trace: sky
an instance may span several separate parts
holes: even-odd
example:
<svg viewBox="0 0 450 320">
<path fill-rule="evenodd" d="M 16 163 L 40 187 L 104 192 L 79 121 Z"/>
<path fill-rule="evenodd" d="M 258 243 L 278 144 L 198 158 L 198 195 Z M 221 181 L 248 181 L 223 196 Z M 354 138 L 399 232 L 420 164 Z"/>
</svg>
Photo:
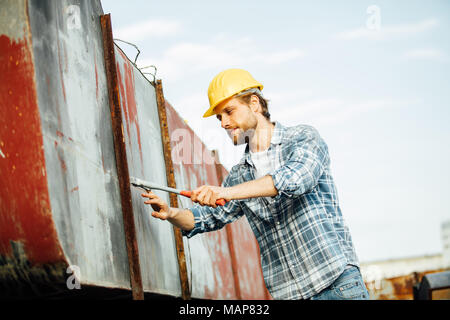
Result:
<svg viewBox="0 0 450 320">
<path fill-rule="evenodd" d="M 331 171 L 336 183 L 342 212 L 351 232 L 359 259 L 364 262 L 442 253 L 441 223 L 450 220 L 450 62 L 450 1 L 360 1 L 193 1 L 102 0 L 103 11 L 111 14 L 114 37 L 137 45 L 140 51 L 137 62 L 139 68 L 153 65 L 157 67 L 156 77 L 162 80 L 165 97 L 211 150 L 217 149 L 222 163 L 229 169 L 238 162 L 244 151 L 243 146 L 234 147 L 215 117 L 201 118 L 208 107 L 207 88 L 213 77 L 221 71 L 230 68 L 244 68 L 264 85 L 263 94 L 269 101 L 270 118 L 287 126 L 306 124 L 314 126 L 328 145 L 331 159 Z M 134 62 L 137 51 L 126 43 L 116 42 Z M 152 72 L 152 67 L 141 71 Z"/>
</svg>

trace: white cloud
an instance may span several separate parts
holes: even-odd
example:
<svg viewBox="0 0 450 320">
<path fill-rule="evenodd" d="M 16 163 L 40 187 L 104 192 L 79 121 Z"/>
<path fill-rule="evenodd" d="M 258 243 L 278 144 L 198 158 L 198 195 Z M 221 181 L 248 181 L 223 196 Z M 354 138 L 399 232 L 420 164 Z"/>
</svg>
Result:
<svg viewBox="0 0 450 320">
<path fill-rule="evenodd" d="M 404 57 L 410 59 L 436 60 L 441 61 L 445 59 L 446 55 L 441 51 L 436 49 L 430 48 L 425 48 L 423 49 L 418 49 L 412 50 L 405 52 Z"/>
<path fill-rule="evenodd" d="M 181 26 L 180 22 L 173 20 L 157 19 L 140 22 L 120 28 L 114 31 L 114 37 L 130 42 L 137 41 L 148 38 L 153 37 L 163 37 L 172 36 L 178 34 L 181 30 Z"/>
<path fill-rule="evenodd" d="M 294 61 L 301 58 L 305 55 L 304 51 L 297 48 L 290 48 L 283 50 L 268 50 L 263 48 L 252 40 L 247 38 L 233 38 L 220 34 L 213 38 L 208 42 L 203 43 L 185 42 L 178 43 L 170 47 L 159 57 L 150 57 L 142 58 L 141 65 L 155 64 L 158 68 L 158 73 L 163 77 L 175 81 L 187 78 L 192 74 L 207 70 L 213 70 L 224 69 L 230 67 L 246 67 L 253 65 L 277 65 Z"/>
<path fill-rule="evenodd" d="M 354 117 L 368 112 L 391 108 L 396 108 L 415 103 L 418 101 L 411 101 L 391 99 L 376 99 L 364 101 L 358 101 L 346 100 L 339 98 L 326 98 L 322 99 L 313 99 L 301 101 L 292 101 L 292 103 L 286 103 L 282 108 L 278 108 L 273 110 L 274 119 L 292 126 L 297 123 L 310 123 L 319 126 L 328 126 L 343 123 Z"/>
<path fill-rule="evenodd" d="M 362 27 L 351 30 L 338 33 L 335 37 L 336 39 L 343 40 L 369 39 L 372 40 L 383 40 L 395 37 L 404 36 L 409 36 L 430 30 L 438 25 L 438 19 L 429 19 L 416 23 L 404 24 L 385 26 L 382 23 L 379 30 L 372 30 L 366 27 Z"/>
</svg>

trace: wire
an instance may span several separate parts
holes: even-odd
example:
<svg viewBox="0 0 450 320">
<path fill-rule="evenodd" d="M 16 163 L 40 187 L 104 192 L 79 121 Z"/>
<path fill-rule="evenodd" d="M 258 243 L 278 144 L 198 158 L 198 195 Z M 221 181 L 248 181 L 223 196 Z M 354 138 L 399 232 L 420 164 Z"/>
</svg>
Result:
<svg viewBox="0 0 450 320">
<path fill-rule="evenodd" d="M 141 72 L 144 74 L 148 74 L 153 76 L 153 82 L 155 82 L 156 78 L 157 69 L 156 66 L 152 65 L 148 66 L 145 67 L 139 68 L 141 71 L 144 69 L 149 68 L 154 68 L 154 73 L 147 72 Z"/>
<path fill-rule="evenodd" d="M 137 67 L 137 64 L 136 64 L 139 54 L 140 56 L 140 51 L 138 47 L 135 44 L 119 39 L 116 38 L 112 40 L 116 41 L 120 41 L 129 45 L 133 46 L 138 52 L 136 56 L 133 64 Z"/>
</svg>

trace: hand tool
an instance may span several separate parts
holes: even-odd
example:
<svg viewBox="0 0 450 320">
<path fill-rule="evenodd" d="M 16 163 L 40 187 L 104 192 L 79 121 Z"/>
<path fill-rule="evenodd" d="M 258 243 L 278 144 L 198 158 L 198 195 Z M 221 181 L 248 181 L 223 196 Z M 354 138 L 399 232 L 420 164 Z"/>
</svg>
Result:
<svg viewBox="0 0 450 320">
<path fill-rule="evenodd" d="M 130 183 L 134 186 L 143 189 L 148 192 L 154 189 L 179 194 L 186 197 L 190 198 L 192 193 L 191 191 L 180 190 L 164 186 L 159 185 L 155 183 L 141 180 L 133 177 L 130 177 Z M 216 205 L 221 206 L 225 205 L 227 201 L 224 199 L 219 199 L 216 201 Z"/>
</svg>

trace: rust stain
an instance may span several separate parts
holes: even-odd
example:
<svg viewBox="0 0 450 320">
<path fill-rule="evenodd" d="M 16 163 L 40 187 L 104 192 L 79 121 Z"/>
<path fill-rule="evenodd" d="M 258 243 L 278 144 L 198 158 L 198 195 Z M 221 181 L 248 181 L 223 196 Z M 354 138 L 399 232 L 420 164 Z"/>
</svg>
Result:
<svg viewBox="0 0 450 320">
<path fill-rule="evenodd" d="M 140 131 L 137 113 L 137 105 L 135 97 L 135 91 L 134 72 L 133 67 L 126 56 L 125 56 L 121 50 L 118 50 L 124 61 L 123 66 L 124 71 L 124 75 L 121 73 L 119 64 L 117 61 L 117 72 L 118 74 L 120 91 L 122 99 L 123 110 L 125 114 L 125 119 L 127 123 L 127 133 L 129 138 L 131 139 L 130 128 L 133 124 L 136 130 L 137 142 L 139 147 L 139 151 L 141 164 L 143 164 L 142 146 L 141 139 Z"/>
<path fill-rule="evenodd" d="M 175 129 L 185 129 L 186 135 L 177 141 L 171 139 L 171 146 L 172 150 L 188 152 L 190 154 L 180 157 L 181 162 L 173 162 L 174 171 L 178 174 L 183 175 L 187 184 L 186 186 L 179 186 L 179 188 L 193 189 L 198 187 L 203 184 L 215 185 L 219 185 L 219 180 L 216 166 L 210 153 L 200 139 L 186 123 L 182 119 L 168 102 L 165 102 L 170 137 Z M 205 244 L 208 251 L 208 255 L 212 261 L 213 265 L 213 275 L 214 281 L 213 285 L 205 285 L 204 290 L 204 298 L 209 299 L 237 299 L 238 296 L 236 292 L 235 279 L 232 267 L 232 260 L 228 244 L 227 231 L 224 229 L 218 231 L 205 234 Z M 205 161 L 201 161 L 204 155 L 211 157 Z M 184 144 L 181 149 L 178 144 Z"/>
<path fill-rule="evenodd" d="M 64 100 L 66 103 L 66 93 L 64 81 L 63 74 L 63 69 L 61 56 L 60 43 L 59 39 L 58 32 L 56 33 L 57 37 L 57 42 L 56 40 L 58 51 L 58 63 L 59 69 L 60 79 Z"/>
<path fill-rule="evenodd" d="M 9 256 L 11 252 L 10 241 L 18 241 L 24 243 L 26 255 L 33 264 L 53 263 L 63 261 L 64 259 L 51 215 L 51 211 L 47 181 L 42 173 L 46 171 L 39 111 L 37 103 L 36 88 L 34 81 L 34 67 L 32 61 L 31 46 L 26 39 L 20 39 L 14 40 L 4 35 L 0 35 L 0 72 L 2 76 L 0 80 L 0 104 L 2 108 L 2 115 L 0 119 L 0 136 L 8 141 L 2 151 L 7 154 L 21 154 L 21 160 L 17 161 L 12 157 L 6 157 L 0 161 L 0 175 L 2 179 L 2 186 L 0 190 L 0 254 Z M 28 110 L 19 117 L 14 106 L 20 106 Z M 14 134 L 17 130 L 21 134 Z M 13 172 L 9 169 L 14 167 Z M 20 181 L 25 183 L 16 183 Z"/>
</svg>

